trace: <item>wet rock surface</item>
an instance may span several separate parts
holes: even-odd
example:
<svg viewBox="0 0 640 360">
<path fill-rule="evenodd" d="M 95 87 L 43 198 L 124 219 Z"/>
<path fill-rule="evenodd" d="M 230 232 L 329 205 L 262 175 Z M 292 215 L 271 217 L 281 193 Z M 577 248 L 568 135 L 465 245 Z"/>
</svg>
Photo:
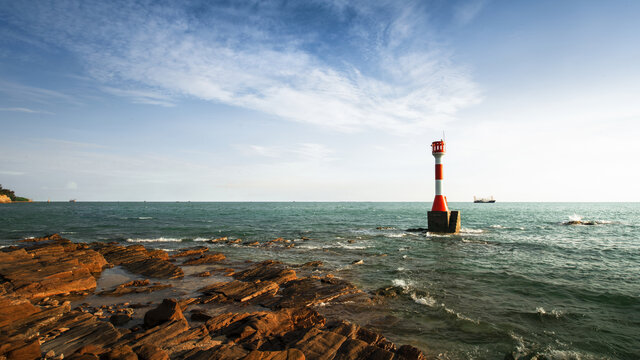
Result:
<svg viewBox="0 0 640 360">
<path fill-rule="evenodd" d="M 300 275 L 288 265 L 275 261 L 232 265 L 227 261 L 222 269 L 211 264 L 226 260 L 223 254 L 211 254 L 201 247 L 182 251 L 172 255 L 160 250 L 147 250 L 141 245 L 123 246 L 112 244 L 75 244 L 56 236 L 37 239 L 0 250 L 0 359 L 142 359 L 157 360 L 180 359 L 426 359 L 419 349 L 409 345 L 397 346 L 382 335 L 354 323 L 338 319 L 329 320 L 318 311 L 328 304 L 355 303 L 365 307 L 373 303 L 371 297 L 347 281 L 327 274 L 320 276 L 300 276 L 311 271 L 316 275 L 322 263 L 312 262 L 297 266 Z M 102 269 L 113 266 L 120 266 L 132 273 L 165 280 L 154 283 L 147 279 L 132 279 L 104 290 L 99 295 L 124 296 L 150 296 L 141 294 L 172 286 L 169 282 L 196 281 L 194 276 L 174 281 L 185 274 L 180 267 L 170 262 L 172 258 L 202 259 L 201 267 L 210 266 L 208 277 L 200 278 L 204 286 L 194 295 L 158 300 L 151 304 L 145 299 L 142 304 L 117 303 L 116 297 L 92 297 L 104 301 L 114 299 L 113 303 L 94 305 L 87 303 L 71 306 L 72 302 L 79 303 L 94 290 Z M 270 244 L 287 244 L 286 239 L 274 239 Z M 188 273 L 202 276 L 203 270 Z"/>
</svg>

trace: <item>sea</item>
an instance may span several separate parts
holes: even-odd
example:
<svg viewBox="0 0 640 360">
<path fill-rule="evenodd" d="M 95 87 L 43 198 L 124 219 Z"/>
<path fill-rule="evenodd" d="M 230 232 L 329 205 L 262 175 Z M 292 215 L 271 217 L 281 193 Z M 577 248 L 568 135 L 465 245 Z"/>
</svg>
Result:
<svg viewBox="0 0 640 360">
<path fill-rule="evenodd" d="M 294 265 L 314 260 L 324 261 L 323 270 L 351 281 L 372 295 L 380 289 L 393 289 L 399 295 L 383 299 L 384 314 L 377 317 L 351 314 L 360 324 L 374 328 L 396 343 L 414 345 L 424 350 L 430 358 L 461 359 L 545 358 L 552 359 L 640 359 L 640 203 L 449 203 L 450 209 L 462 211 L 462 229 L 459 235 L 442 235 L 406 231 L 411 228 L 426 227 L 430 203 L 320 202 L 166 202 L 54 202 L 0 205 L 0 246 L 5 247 L 20 239 L 54 233 L 77 242 L 116 242 L 169 250 L 203 245 L 225 253 L 228 258 L 253 261 L 277 259 Z M 247 246 L 242 243 L 267 241 L 280 237 L 291 240 L 296 245 L 290 249 Z M 243 239 L 241 244 L 217 244 L 206 241 L 224 236 Z M 570 225 L 570 221 L 583 221 L 593 225 Z"/>
</svg>

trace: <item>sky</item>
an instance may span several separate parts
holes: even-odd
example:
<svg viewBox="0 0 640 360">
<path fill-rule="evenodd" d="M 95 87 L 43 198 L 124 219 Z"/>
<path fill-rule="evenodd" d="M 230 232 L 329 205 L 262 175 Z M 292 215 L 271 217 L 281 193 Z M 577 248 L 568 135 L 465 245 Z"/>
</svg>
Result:
<svg viewBox="0 0 640 360">
<path fill-rule="evenodd" d="M 502 1 L 480 0 L 458 1 L 318 1 L 22 1 L 0 0 L 0 184 L 19 195 L 39 200 L 134 201 L 432 201 L 434 194 L 434 163 L 429 143 L 445 137 L 444 192 L 449 201 L 471 201 L 474 196 L 493 196 L 500 201 L 640 201 L 640 1 Z"/>
</svg>

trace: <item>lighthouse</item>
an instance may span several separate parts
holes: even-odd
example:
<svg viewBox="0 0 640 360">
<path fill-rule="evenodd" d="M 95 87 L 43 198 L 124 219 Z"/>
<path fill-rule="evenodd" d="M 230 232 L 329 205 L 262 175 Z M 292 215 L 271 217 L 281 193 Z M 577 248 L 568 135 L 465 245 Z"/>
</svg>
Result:
<svg viewBox="0 0 640 360">
<path fill-rule="evenodd" d="M 431 145 L 432 154 L 435 159 L 435 195 L 431 211 L 428 212 L 428 231 L 436 233 L 459 233 L 461 221 L 459 211 L 450 211 L 448 206 L 446 197 L 443 192 L 443 183 L 444 179 L 443 172 L 443 158 L 446 152 L 445 140 L 433 141 Z"/>
</svg>

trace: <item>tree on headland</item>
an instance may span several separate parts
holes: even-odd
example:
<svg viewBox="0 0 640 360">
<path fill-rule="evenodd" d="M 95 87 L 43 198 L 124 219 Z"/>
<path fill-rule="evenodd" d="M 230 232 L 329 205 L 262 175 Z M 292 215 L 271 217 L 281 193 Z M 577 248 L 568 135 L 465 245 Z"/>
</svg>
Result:
<svg viewBox="0 0 640 360">
<path fill-rule="evenodd" d="M 4 199 L 8 198 L 11 202 L 22 201 L 31 201 L 27 198 L 21 197 L 16 196 L 13 190 L 3 188 L 1 184 L 0 185 L 0 198 L 4 198 Z M 4 201 L 2 202 L 6 202 L 8 201 Z"/>
</svg>

